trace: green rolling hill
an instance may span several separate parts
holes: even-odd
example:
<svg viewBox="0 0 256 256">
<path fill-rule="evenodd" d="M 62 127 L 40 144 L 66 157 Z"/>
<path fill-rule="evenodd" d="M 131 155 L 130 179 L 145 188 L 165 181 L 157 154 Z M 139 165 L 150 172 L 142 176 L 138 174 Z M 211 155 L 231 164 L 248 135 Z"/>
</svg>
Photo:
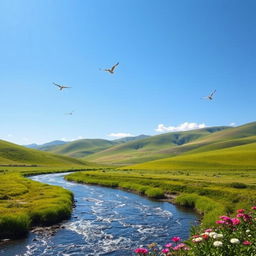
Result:
<svg viewBox="0 0 256 256">
<path fill-rule="evenodd" d="M 172 157 L 148 162 L 125 167 L 130 169 L 151 170 L 190 170 L 194 169 L 199 170 L 207 170 L 212 169 L 221 170 L 225 169 L 234 170 L 239 170 L 252 169 L 256 170 L 256 142 L 244 145 L 238 146 L 234 146 L 229 148 L 214 150 L 206 152 L 194 153 Z M 254 135 L 254 140 L 256 139 Z"/>
<path fill-rule="evenodd" d="M 114 146 L 107 149 L 83 158 L 83 159 L 94 162 L 98 163 L 122 165 L 126 165 L 130 164 L 139 163 L 156 159 L 159 159 L 170 156 L 172 154 L 177 154 L 174 152 L 170 153 L 169 150 L 176 148 L 177 149 L 194 141 L 207 137 L 208 135 L 227 130 L 232 128 L 222 126 L 220 127 L 214 127 L 195 130 L 183 132 L 174 132 L 153 136 L 143 139 L 129 142 Z"/>
<path fill-rule="evenodd" d="M 134 141 L 149 137 L 151 136 L 143 135 L 138 135 L 140 136 L 126 137 L 119 139 L 114 140 L 96 139 L 85 139 L 77 140 L 72 142 L 62 143 L 62 145 L 51 145 L 56 141 L 48 143 L 47 143 L 37 148 L 37 149 L 62 155 L 78 158 L 86 157 L 86 156 L 99 152 L 116 145 L 129 142 L 130 141 Z"/>
<path fill-rule="evenodd" d="M 50 166 L 62 166 L 66 167 L 75 166 L 89 166 L 90 164 L 86 162 L 81 160 L 59 155 L 57 155 L 50 153 L 27 148 L 22 146 L 11 143 L 6 141 L 0 140 L 0 165 L 27 165 Z"/>
<path fill-rule="evenodd" d="M 80 158 L 101 151 L 118 144 L 118 142 L 101 139 L 80 139 L 82 140 L 77 140 L 63 145 L 57 146 L 51 149 L 49 149 L 49 152 L 62 155 L 78 158 Z"/>
</svg>

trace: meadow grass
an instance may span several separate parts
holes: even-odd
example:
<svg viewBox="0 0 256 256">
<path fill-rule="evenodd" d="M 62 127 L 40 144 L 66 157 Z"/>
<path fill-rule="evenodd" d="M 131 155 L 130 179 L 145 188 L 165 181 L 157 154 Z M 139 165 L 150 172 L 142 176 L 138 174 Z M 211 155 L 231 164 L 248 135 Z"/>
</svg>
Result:
<svg viewBox="0 0 256 256">
<path fill-rule="evenodd" d="M 72 211 L 73 198 L 73 194 L 69 191 L 63 188 L 57 186 L 53 186 L 34 181 L 27 178 L 25 176 L 40 174 L 61 172 L 83 170 L 84 166 L 77 166 L 72 168 L 62 167 L 12 167 L 4 166 L 0 171 L 0 239 L 9 238 L 18 238 L 26 235 L 31 227 L 37 225 L 49 225 L 57 223 L 69 217 Z"/>
<path fill-rule="evenodd" d="M 131 170 L 109 169 L 107 170 L 102 170 L 72 173 L 64 177 L 67 180 L 81 183 L 94 184 L 124 189 L 131 191 L 153 198 L 161 198 L 170 194 L 175 194 L 177 195 L 173 202 L 180 205 L 196 209 L 202 216 L 202 225 L 207 226 L 213 224 L 215 220 L 219 215 L 232 213 L 237 208 L 248 207 L 256 202 L 256 185 L 255 183 L 256 171 L 243 171 L 239 170 L 234 172 L 228 170 L 219 172 L 209 171 L 206 176 L 205 171 L 163 171 L 141 170 Z M 239 180 L 243 185 L 233 185 L 232 180 Z"/>
</svg>

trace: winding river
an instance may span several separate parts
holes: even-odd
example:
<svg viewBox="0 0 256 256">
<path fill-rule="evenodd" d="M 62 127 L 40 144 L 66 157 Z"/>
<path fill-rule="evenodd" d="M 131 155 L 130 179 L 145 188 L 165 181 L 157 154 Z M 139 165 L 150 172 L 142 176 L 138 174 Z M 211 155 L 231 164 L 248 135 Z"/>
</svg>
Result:
<svg viewBox="0 0 256 256">
<path fill-rule="evenodd" d="M 177 235 L 184 239 L 188 238 L 190 227 L 198 221 L 198 217 L 191 211 L 183 210 L 167 202 L 152 201 L 138 195 L 120 190 L 97 186 L 83 185 L 70 182 L 63 179 L 65 174 L 52 174 L 33 176 L 31 179 L 49 184 L 61 186 L 70 190 L 74 193 L 76 204 L 70 219 L 62 223 L 61 227 L 56 227 L 53 232 L 46 229 L 40 232 L 30 232 L 27 238 L 7 243 L 0 246 L 0 255 L 9 256 L 39 256 L 43 255 L 66 256 L 98 256 L 102 255 L 109 256 L 128 256 L 133 255 L 132 250 L 140 246 L 155 242 L 162 245 L 170 241 L 170 238 Z"/>
</svg>

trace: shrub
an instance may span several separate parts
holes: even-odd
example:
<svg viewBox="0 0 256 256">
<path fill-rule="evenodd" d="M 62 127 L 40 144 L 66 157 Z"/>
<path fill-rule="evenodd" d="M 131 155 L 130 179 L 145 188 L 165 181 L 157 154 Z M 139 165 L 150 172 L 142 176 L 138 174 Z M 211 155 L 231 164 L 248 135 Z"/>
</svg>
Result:
<svg viewBox="0 0 256 256">
<path fill-rule="evenodd" d="M 164 191 L 162 189 L 158 188 L 149 188 L 145 191 L 145 195 L 146 195 L 151 198 L 157 198 L 155 199 L 163 198 L 164 196 Z"/>
</svg>

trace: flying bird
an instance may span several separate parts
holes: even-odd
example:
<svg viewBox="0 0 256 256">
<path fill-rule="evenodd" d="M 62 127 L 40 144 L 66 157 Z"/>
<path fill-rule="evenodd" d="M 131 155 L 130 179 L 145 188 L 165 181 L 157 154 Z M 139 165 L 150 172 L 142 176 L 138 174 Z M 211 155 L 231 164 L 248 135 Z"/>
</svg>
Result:
<svg viewBox="0 0 256 256">
<path fill-rule="evenodd" d="M 109 74 L 114 74 L 115 67 L 116 68 L 119 64 L 119 62 L 116 63 L 116 64 L 109 69 L 104 69 L 104 71 L 111 73 Z"/>
<path fill-rule="evenodd" d="M 74 111 L 73 109 L 73 111 L 66 113 L 66 115 L 73 115 Z"/>
<path fill-rule="evenodd" d="M 62 90 L 66 88 L 72 88 L 67 86 L 57 84 L 53 82 L 53 84 L 59 88 L 59 90 Z"/>
<path fill-rule="evenodd" d="M 212 93 L 207 96 L 203 97 L 203 99 L 213 100 L 213 96 L 216 92 L 216 88 Z"/>
</svg>

